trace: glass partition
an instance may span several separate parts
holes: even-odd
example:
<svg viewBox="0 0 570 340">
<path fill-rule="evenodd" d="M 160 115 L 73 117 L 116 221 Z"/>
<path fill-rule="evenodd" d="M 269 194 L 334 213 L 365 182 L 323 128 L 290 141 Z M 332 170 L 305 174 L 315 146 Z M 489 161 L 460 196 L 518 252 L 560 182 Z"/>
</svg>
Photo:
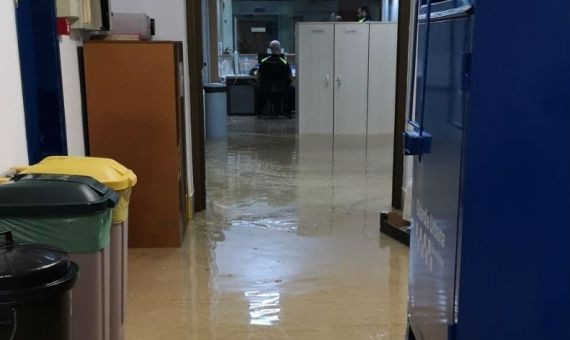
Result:
<svg viewBox="0 0 570 340">
<path fill-rule="evenodd" d="M 348 21 L 358 21 L 357 9 L 364 6 L 368 8 L 371 21 L 397 21 L 397 14 L 398 0 L 264 0 L 222 0 L 223 4 L 222 12 L 223 28 L 222 39 L 223 51 L 231 53 L 235 51 L 248 54 L 263 53 L 271 40 L 279 40 L 287 53 L 295 53 L 295 27 L 297 22 Z"/>
<path fill-rule="evenodd" d="M 218 49 L 220 56 L 220 76 L 231 74 L 248 75 L 256 65 L 257 55 L 267 53 L 270 41 L 275 40 L 280 40 L 283 51 L 293 68 L 296 69 L 295 56 L 295 30 L 297 22 L 313 22 L 340 21 L 355 22 L 360 20 L 358 13 L 359 8 L 366 7 L 369 11 L 369 19 L 373 21 L 397 21 L 398 11 L 398 0 L 250 0 L 218 0 L 219 21 L 218 30 Z"/>
</svg>

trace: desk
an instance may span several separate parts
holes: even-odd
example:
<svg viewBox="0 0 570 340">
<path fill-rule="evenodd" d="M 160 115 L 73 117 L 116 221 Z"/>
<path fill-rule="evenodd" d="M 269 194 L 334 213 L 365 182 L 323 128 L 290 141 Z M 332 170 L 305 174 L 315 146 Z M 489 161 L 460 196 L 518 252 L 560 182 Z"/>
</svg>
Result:
<svg viewBox="0 0 570 340">
<path fill-rule="evenodd" d="M 226 84 L 228 88 L 227 94 L 228 110 L 228 115 L 256 115 L 256 108 L 257 98 L 256 87 L 257 81 L 255 76 L 243 75 L 234 75 L 232 76 L 226 76 Z"/>
</svg>

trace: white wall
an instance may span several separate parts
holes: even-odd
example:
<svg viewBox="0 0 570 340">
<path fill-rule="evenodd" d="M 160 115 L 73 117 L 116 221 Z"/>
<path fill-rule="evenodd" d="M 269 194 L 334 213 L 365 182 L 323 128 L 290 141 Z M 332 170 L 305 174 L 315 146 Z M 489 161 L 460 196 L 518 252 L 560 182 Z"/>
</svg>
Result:
<svg viewBox="0 0 570 340">
<path fill-rule="evenodd" d="M 82 45 L 81 37 L 75 32 L 70 36 L 59 36 L 60 44 L 61 68 L 66 126 L 68 153 L 71 156 L 85 156 L 85 151 L 83 120 L 83 113 L 81 92 L 80 75 L 77 48 Z"/>
<path fill-rule="evenodd" d="M 28 164 L 27 148 L 24 110 L 23 105 L 21 81 L 17 35 L 15 20 L 15 16 L 14 1 L 0 1 L 0 44 L 2 47 L 0 50 L 0 173 L 3 172 L 13 165 L 24 164 Z"/>
<path fill-rule="evenodd" d="M 187 139 L 187 149 L 189 188 L 189 192 L 193 194 L 193 180 L 191 148 L 190 107 L 190 99 L 188 58 L 187 39 L 186 10 L 186 0 L 113 0 L 111 6 L 112 12 L 135 13 L 145 13 L 155 19 L 156 27 L 156 35 L 153 40 L 166 40 L 181 41 L 184 43 L 185 89 L 185 103 Z"/>
</svg>

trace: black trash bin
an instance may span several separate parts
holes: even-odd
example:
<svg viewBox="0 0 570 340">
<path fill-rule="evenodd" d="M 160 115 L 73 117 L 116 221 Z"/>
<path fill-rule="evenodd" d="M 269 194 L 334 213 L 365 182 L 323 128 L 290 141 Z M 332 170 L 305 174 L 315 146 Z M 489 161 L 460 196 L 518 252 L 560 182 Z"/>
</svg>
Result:
<svg viewBox="0 0 570 340">
<path fill-rule="evenodd" d="M 68 255 L 61 250 L 51 247 L 32 244 L 15 244 L 10 232 L 5 232 L 0 234 L 2 238 L 0 246 L 0 340 L 71 340 L 71 289 L 75 283 L 78 276 L 78 266 L 70 261 Z"/>
</svg>

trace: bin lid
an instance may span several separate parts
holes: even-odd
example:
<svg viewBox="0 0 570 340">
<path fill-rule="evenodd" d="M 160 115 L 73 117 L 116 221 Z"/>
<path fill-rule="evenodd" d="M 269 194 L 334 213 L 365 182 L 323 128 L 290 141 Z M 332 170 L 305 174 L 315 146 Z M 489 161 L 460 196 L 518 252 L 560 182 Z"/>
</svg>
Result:
<svg viewBox="0 0 570 340">
<path fill-rule="evenodd" d="M 56 290 L 64 290 L 71 289 L 77 279 L 78 268 L 69 258 L 67 254 L 61 250 L 52 247 L 30 244 L 15 244 L 11 232 L 0 233 L 1 239 L 0 244 L 0 304 L 22 302 L 23 299 L 28 300 L 42 294 L 52 293 Z"/>
<path fill-rule="evenodd" d="M 20 171 L 21 174 L 62 174 L 67 175 L 90 176 L 114 190 L 125 190 L 135 186 L 137 182 L 137 177 L 133 171 L 114 160 L 106 158 L 82 157 L 58 156 L 55 156 L 46 158 L 38 164 L 28 167 Z"/>
<path fill-rule="evenodd" d="M 227 92 L 227 88 L 226 84 L 220 83 L 209 83 L 204 85 L 204 89 L 206 93 L 226 92 Z"/>
<path fill-rule="evenodd" d="M 63 216 L 87 214 L 101 212 L 114 207 L 120 196 L 114 191 L 92 178 L 84 176 L 54 175 L 35 175 L 21 175 L 16 177 L 13 182 L 0 186 L 0 216 L 4 217 L 13 216 Z"/>
</svg>

